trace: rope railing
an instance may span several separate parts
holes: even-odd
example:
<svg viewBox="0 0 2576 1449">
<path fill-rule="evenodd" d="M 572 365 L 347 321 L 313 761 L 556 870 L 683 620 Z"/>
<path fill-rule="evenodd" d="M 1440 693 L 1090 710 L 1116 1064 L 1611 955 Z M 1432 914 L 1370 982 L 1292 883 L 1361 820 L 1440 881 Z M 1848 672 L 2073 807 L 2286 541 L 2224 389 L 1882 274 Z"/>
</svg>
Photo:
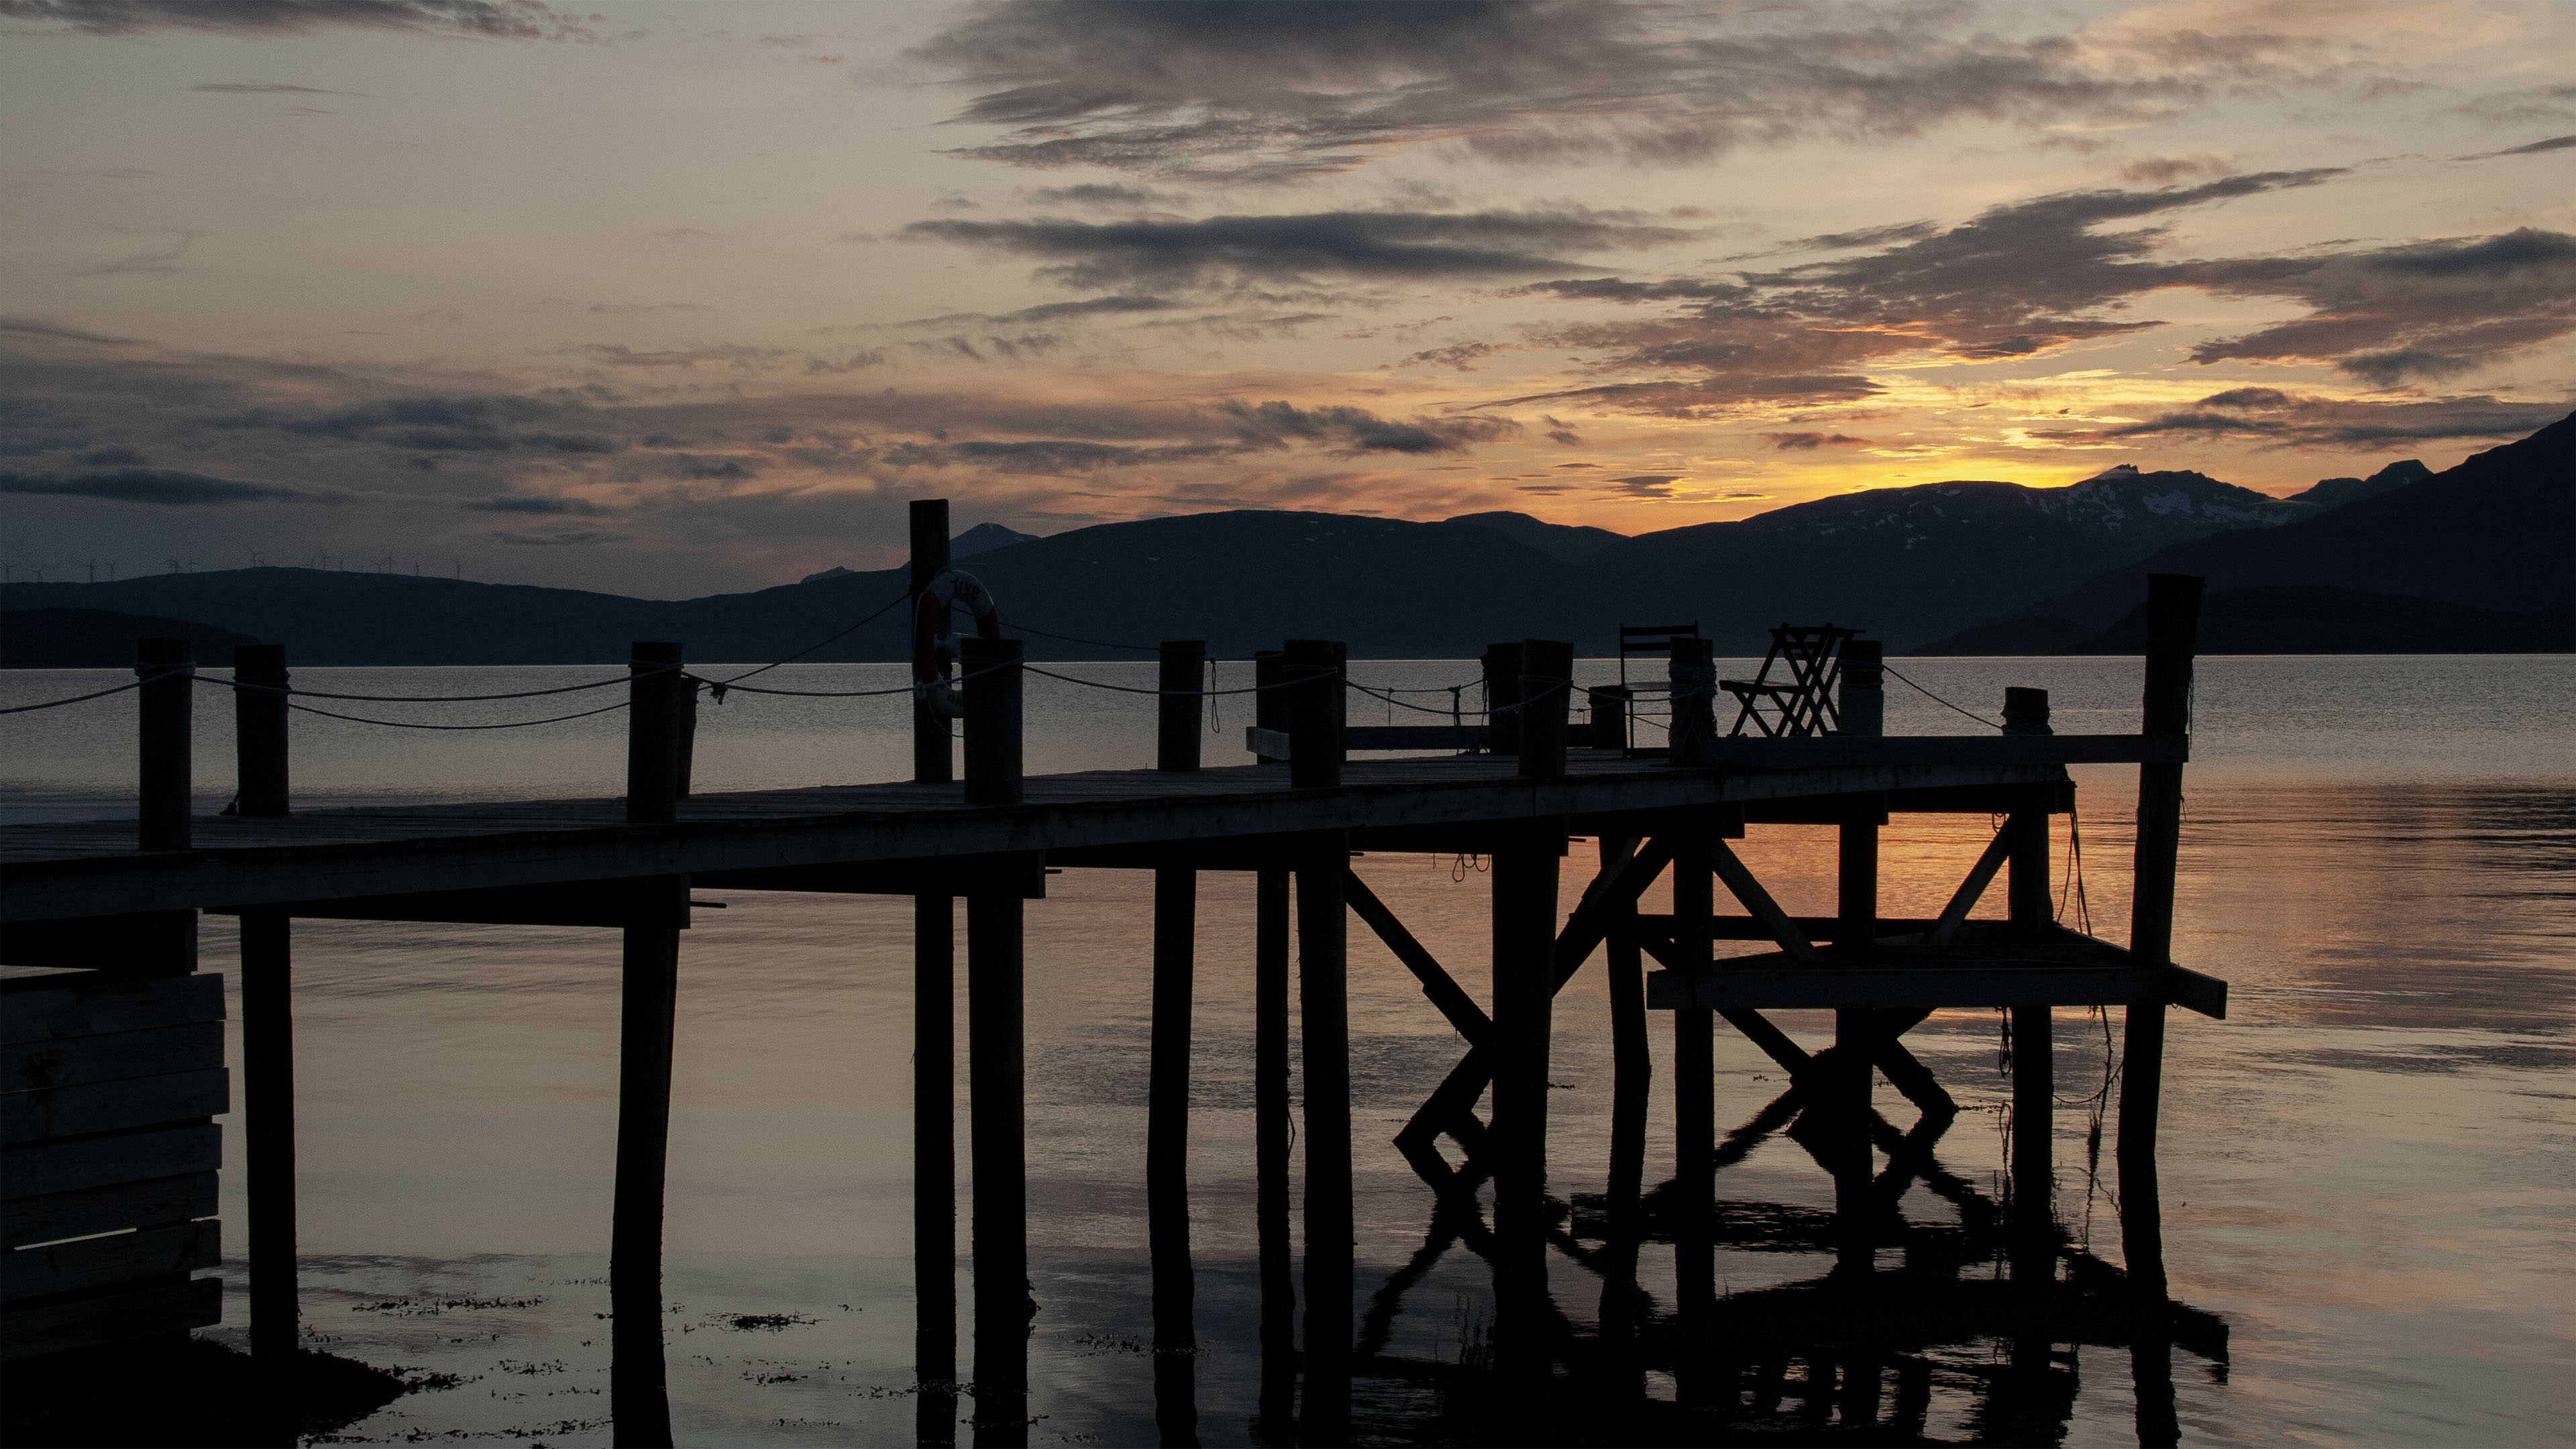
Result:
<svg viewBox="0 0 2576 1449">
<path fill-rule="evenodd" d="M 130 683 L 83 695 L 28 705 L 0 709 L 0 715 L 32 712 L 51 709 L 84 702 L 127 692 L 141 687 L 145 680 L 138 679 Z"/>
<path fill-rule="evenodd" d="M 2005 728 L 1997 721 L 1977 714 L 1951 702 L 1905 676 L 1893 667 L 1882 663 L 1881 667 L 1886 674 L 1894 677 L 1911 688 L 1958 714 L 1991 728 Z"/>
</svg>

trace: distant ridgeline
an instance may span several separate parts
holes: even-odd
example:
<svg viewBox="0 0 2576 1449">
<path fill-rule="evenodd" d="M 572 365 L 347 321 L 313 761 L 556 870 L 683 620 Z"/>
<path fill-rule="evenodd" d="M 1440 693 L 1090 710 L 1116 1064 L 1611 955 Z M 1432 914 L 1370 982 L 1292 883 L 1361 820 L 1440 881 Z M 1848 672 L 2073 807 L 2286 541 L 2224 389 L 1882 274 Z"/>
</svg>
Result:
<svg viewBox="0 0 2576 1449">
<path fill-rule="evenodd" d="M 1587 656 L 1609 652 L 1617 623 L 1698 620 L 1722 654 L 1760 654 L 1779 621 L 1857 624 L 1899 653 L 2134 653 L 2146 573 L 2184 571 L 2210 580 L 2200 648 L 2207 653 L 2549 651 L 2576 648 L 2576 415 L 2435 475 L 2411 460 L 2282 500 L 2192 473 L 2115 468 L 2067 489 L 1962 481 L 1873 490 L 1799 504 L 1748 518 L 1628 537 L 1501 512 L 1424 523 L 1328 514 L 1238 511 L 1103 525 L 1038 539 L 987 523 L 959 537 L 954 549 L 995 592 L 1006 624 L 1119 644 L 1199 637 L 1230 658 L 1293 636 L 1344 639 L 1361 658 L 1473 657 L 1493 638 L 1569 638 Z M 286 643 L 295 665 L 616 663 L 633 639 L 675 639 L 701 662 L 768 661 L 805 648 L 902 596 L 906 571 L 829 569 L 789 586 L 681 601 L 384 574 L 260 568 L 90 583 L 0 586 L 0 656 L 9 667 L 130 666 L 139 634 L 190 635 L 211 665 L 241 636 Z M 818 661 L 897 660 L 909 647 L 897 613 L 807 656 Z M 1032 659 L 1123 657 L 1094 645 L 1031 636 Z"/>
</svg>

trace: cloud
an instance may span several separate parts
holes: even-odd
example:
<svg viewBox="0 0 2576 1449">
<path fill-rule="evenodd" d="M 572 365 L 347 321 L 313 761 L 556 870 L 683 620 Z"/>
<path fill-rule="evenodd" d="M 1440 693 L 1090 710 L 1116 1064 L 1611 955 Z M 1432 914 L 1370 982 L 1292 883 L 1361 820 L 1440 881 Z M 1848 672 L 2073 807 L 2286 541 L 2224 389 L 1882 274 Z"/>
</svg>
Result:
<svg viewBox="0 0 2576 1449">
<path fill-rule="evenodd" d="M 2576 333 L 2576 236 L 2526 227 L 2504 234 L 2286 259 L 2252 259 L 2206 266 L 2199 283 L 2229 295 L 2295 298 L 2310 308 L 2306 316 L 2244 335 L 2205 342 L 2189 354 L 2196 361 L 2330 362 L 2348 374 L 2384 387 L 2409 378 L 2452 377 L 2505 355 Z"/>
<path fill-rule="evenodd" d="M 1497 278 L 1586 269 L 1547 254 L 1652 247 L 1689 239 L 1697 233 L 1648 221 L 1641 213 L 1568 209 L 1553 211 L 1456 213 L 1356 211 L 1090 223 L 1059 219 L 997 221 L 933 220 L 911 223 L 901 233 L 908 239 L 942 241 L 1038 258 L 1037 278 L 1084 289 L 1141 284 L 1160 289 L 1239 287 L 1255 283 L 1309 283 L 1322 278 L 1405 280 Z"/>
<path fill-rule="evenodd" d="M 914 53 L 914 59 L 975 89 L 954 120 L 998 132 L 961 153 L 1027 167 L 1102 166 L 1148 176 L 1281 183 L 1352 169 L 1395 148 L 1439 142 L 1488 159 L 1528 163 L 1610 158 L 1645 164 L 1698 165 L 1740 148 L 1815 139 L 1868 141 L 1910 136 L 1952 120 L 2129 123 L 2162 115 L 2226 87 L 2292 80 L 2316 45 L 2244 26 L 2197 43 L 2150 31 L 2004 38 L 1970 5 L 1696 6 L 1640 0 L 1415 0 L 1392 4 L 1306 4 L 1251 0 L 985 0 Z"/>
<path fill-rule="evenodd" d="M 1239 436 L 1255 448 L 1285 446 L 1292 440 L 1333 443 L 1344 456 L 1373 452 L 1409 454 L 1462 453 L 1473 444 L 1517 436 L 1520 425 L 1508 419 L 1478 416 L 1398 422 L 1347 405 L 1304 410 L 1282 400 L 1253 405 L 1231 400 L 1217 408 L 1218 415 L 1235 421 Z"/>
<path fill-rule="evenodd" d="M 2194 361 L 2321 362 L 2378 385 L 2447 377 L 2576 332 L 2576 237 L 2538 229 L 2393 246 L 2198 260 L 2170 256 L 2171 212 L 2327 183 L 2344 172 L 2315 169 L 2224 177 L 2184 187 L 2075 190 L 1997 205 L 1954 227 L 1884 229 L 1894 244 L 1770 270 L 1649 282 L 1576 278 L 1526 285 L 1521 294 L 1648 310 L 1655 315 L 1571 321 L 1534 330 L 1532 341 L 1578 354 L 1601 383 L 1514 401 L 1582 400 L 1621 410 L 1692 417 L 1792 396 L 1850 401 L 1879 390 L 1864 369 L 1875 363 L 1934 357 L 1970 362 L 2024 358 L 2165 325 L 2132 304 L 2159 291 L 2193 287 L 2232 297 L 2294 300 L 2304 315 L 2245 335 L 2204 340 L 2188 354 Z"/>
<path fill-rule="evenodd" d="M 0 473 L 0 493 L 93 499 L 176 507 L 210 506 L 279 501 L 336 501 L 333 494 L 286 486 L 229 479 L 178 470 L 125 468 L 63 476 Z"/>
<path fill-rule="evenodd" d="M 507 530 L 492 530 L 485 535 L 492 541 L 507 545 L 531 547 L 560 547 L 626 541 L 632 535 L 606 530 L 586 530 L 568 531 L 551 534 L 536 534 Z"/>
<path fill-rule="evenodd" d="M 2462 160 L 2475 160 L 2545 153 L 2576 147 L 2576 135 L 2563 135 L 2501 150 L 2456 158 Z"/>
<path fill-rule="evenodd" d="M 583 499 L 561 496 L 535 495 L 495 495 L 467 501 L 460 506 L 470 511 L 538 515 L 601 516 L 610 511 Z"/>
<path fill-rule="evenodd" d="M 1870 440 L 1851 436 L 1808 431 L 1804 432 L 1766 432 L 1760 435 L 1781 451 L 1811 451 L 1826 447 L 1862 447 L 1870 445 Z"/>
<path fill-rule="evenodd" d="M 253 82 L 249 83 L 219 83 L 201 84 L 191 89 L 201 92 L 239 94 L 295 94 L 349 96 L 359 96 L 364 93 L 280 83 Z"/>
<path fill-rule="evenodd" d="M 2250 440 L 2272 448 L 2321 448 L 2368 450 L 2388 443 L 2456 439 L 2507 439 L 2525 436 L 2566 416 L 2572 402 L 2513 402 L 2482 394 L 2407 401 L 2319 398 L 2268 388 L 2239 388 L 2204 397 L 2190 407 L 2166 412 L 2145 420 L 2096 428 L 2044 431 L 2033 436 L 2056 442 L 2101 443 L 2153 437 Z"/>
<path fill-rule="evenodd" d="M 168 29 L 298 32 L 337 26 L 402 29 L 508 39 L 587 39 L 593 32 L 536 0 L 0 0 L 0 18 L 53 24 L 71 32 L 106 35 Z"/>
<path fill-rule="evenodd" d="M 112 261 L 80 270 L 79 275 L 99 276 L 141 274 L 171 274 L 184 270 L 173 264 L 187 252 L 201 233 L 181 232 L 170 243 L 146 249 Z"/>
<path fill-rule="evenodd" d="M 1150 296 L 1110 295 L 1077 301 L 1035 305 L 1003 314 L 953 313 L 913 320 L 899 325 L 927 327 L 957 326 L 963 324 L 1021 324 L 1033 322 L 1168 311 L 1180 306 L 1178 302 Z"/>
<path fill-rule="evenodd" d="M 1177 202 L 1180 198 L 1173 192 L 1116 184 L 1085 183 L 1068 186 L 1034 189 L 1028 193 L 1031 199 L 1041 205 L 1075 206 L 1108 210 L 1138 210 Z"/>
</svg>

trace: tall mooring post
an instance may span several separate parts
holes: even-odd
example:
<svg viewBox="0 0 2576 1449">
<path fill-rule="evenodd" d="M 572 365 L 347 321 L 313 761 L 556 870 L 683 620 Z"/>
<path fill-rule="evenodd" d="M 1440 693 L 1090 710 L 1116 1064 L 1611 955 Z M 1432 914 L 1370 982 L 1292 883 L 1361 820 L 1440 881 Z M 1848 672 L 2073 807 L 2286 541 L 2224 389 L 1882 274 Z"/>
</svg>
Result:
<svg viewBox="0 0 2576 1449">
<path fill-rule="evenodd" d="M 1194 772 L 1201 767 L 1201 742 L 1205 734 L 1200 720 L 1207 652 L 1204 640 L 1163 641 L 1158 647 L 1157 770 L 1167 772 Z"/>
<path fill-rule="evenodd" d="M 1547 1101 L 1554 990 L 1559 860 L 1566 838 L 1563 818 L 1540 818 L 1513 824 L 1497 839 L 1491 888 L 1493 1116 L 1490 1135 L 1495 1191 L 1498 1380 L 1508 1396 L 1532 1395 L 1545 1384 L 1548 1368 L 1546 1265 L 1548 1218 L 1545 1198 Z M 1526 639 L 1519 645 L 1518 776 L 1534 782 L 1561 779 L 1565 773 L 1567 716 L 1573 659 L 1572 644 Z"/>
<path fill-rule="evenodd" d="M 671 1444 L 662 1332 L 661 1258 L 676 1000 L 678 939 L 688 911 L 686 879 L 674 876 L 639 883 L 622 938 L 619 1108 L 611 1250 L 613 1332 L 612 1405 L 621 1446 Z M 626 820 L 633 824 L 669 824 L 676 816 L 680 706 L 685 689 L 682 645 L 666 641 L 638 641 L 631 645 Z"/>
<path fill-rule="evenodd" d="M 1337 641 L 1287 640 L 1281 656 L 1281 693 L 1287 697 L 1287 731 L 1291 737 L 1290 784 L 1297 788 L 1327 788 L 1339 785 L 1344 761 L 1344 732 L 1347 704 L 1345 644 Z"/>
<path fill-rule="evenodd" d="M 2125 1009 L 2123 1073 L 2116 1153 L 2124 1259 L 2131 1288 L 2147 1309 L 2131 1350 L 2138 1439 L 2146 1445 L 2173 1445 L 2179 1438 L 2163 1312 L 2169 1293 L 2163 1258 L 2156 1146 L 2165 1027 L 2162 1003 L 2143 1003 Z M 2131 957 L 2143 967 L 2170 966 L 2183 798 L 2183 764 L 2176 760 L 2141 765 L 2135 848 Z M 2185 744 L 2190 734 L 2193 662 L 2203 578 L 2156 573 L 2148 577 L 2148 632 L 2141 732 Z"/>
<path fill-rule="evenodd" d="M 1819 1140 L 1836 1176 L 1837 1272 L 1866 1276 L 1873 1271 L 1880 1207 L 1876 1200 L 1871 1132 L 1877 1048 L 1888 1032 L 1887 1013 L 1871 1008 L 1844 1008 L 1835 1012 L 1836 1043 L 1828 1070 L 1818 1073 L 1815 1089 L 1827 1099 L 1823 1116 L 1832 1126 Z M 1879 920 L 1880 836 L 1887 806 L 1883 794 L 1863 793 L 1841 796 L 1842 818 L 1837 828 L 1837 911 L 1833 947 L 1837 955 L 1861 959 L 1874 950 Z M 1842 736 L 1877 737 L 1884 733 L 1883 651 L 1879 641 L 1855 639 L 1844 644 L 1838 706 Z"/>
<path fill-rule="evenodd" d="M 280 911 L 246 909 L 240 916 L 243 1106 L 252 1351 L 263 1372 L 290 1371 L 299 1339 L 295 1102 L 290 918 Z M 238 646 L 234 660 L 237 786 L 232 812 L 242 818 L 280 818 L 289 813 L 288 696 L 290 681 L 284 645 Z M 271 1394 L 290 1393 L 291 1384 L 272 1383 Z"/>
<path fill-rule="evenodd" d="M 912 608 L 907 614 L 907 640 L 912 639 L 920 628 L 921 596 L 933 580 L 950 565 L 949 509 L 946 499 L 913 500 L 909 505 L 910 587 Z M 948 724 L 926 700 L 916 699 L 913 706 L 914 780 L 918 783 L 948 783 L 955 779 L 952 742 Z"/>
<path fill-rule="evenodd" d="M 967 890 L 973 1267 L 975 1302 L 975 1442 L 982 1447 L 1027 1444 L 1027 1336 L 1035 1308 L 1028 1276 L 1026 1227 L 1024 964 L 1022 869 L 982 872 Z M 964 718 L 965 800 L 968 805 L 1017 805 L 1023 799 L 1021 641 L 969 638 L 960 641 Z"/>
</svg>

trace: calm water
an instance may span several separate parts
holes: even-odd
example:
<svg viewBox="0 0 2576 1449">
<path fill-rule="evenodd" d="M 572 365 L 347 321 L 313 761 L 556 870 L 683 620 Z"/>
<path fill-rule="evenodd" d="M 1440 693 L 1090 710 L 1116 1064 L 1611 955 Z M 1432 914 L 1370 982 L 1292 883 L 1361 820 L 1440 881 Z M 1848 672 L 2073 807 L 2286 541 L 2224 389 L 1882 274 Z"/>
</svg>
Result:
<svg viewBox="0 0 2576 1449">
<path fill-rule="evenodd" d="M 2225 1369 L 2178 1351 L 2175 1373 L 2186 1443 L 2575 1443 L 2576 1163 L 2569 1026 L 2576 999 L 2576 659 L 2204 659 L 2182 860 L 2178 958 L 2233 982 L 2231 1021 L 2173 1016 L 2162 1161 L 2172 1293 L 2230 1325 Z M 610 932 L 314 921 L 296 925 L 307 1324 L 334 1352 L 460 1376 L 354 1426 L 353 1437 L 528 1436 L 563 1445 L 607 1444 L 606 1249 L 613 1135 L 618 941 Z M 667 1237 L 673 1422 L 681 1443 L 878 1443 L 910 1440 L 909 902 L 706 891 L 728 901 L 684 937 Z M 1153 1443 L 1143 1189 L 1147 877 L 1071 870 L 1028 915 L 1033 1441 Z M 1250 1099 L 1250 881 L 1202 879 L 1193 1153 L 1200 1431 L 1209 1444 L 1249 1442 L 1257 1376 Z M 614 793 L 623 779 L 619 714 L 521 732 L 433 734 L 295 717 L 300 803 Z M 1352 988 L 1361 1303 L 1422 1248 L 1433 1199 L 1385 1142 L 1461 1050 L 1403 969 L 1355 927 Z M 909 767 L 896 703 L 735 698 L 701 725 L 701 789 L 886 779 Z M 112 816 L 131 788 L 131 697 L 0 721 L 0 819 Z M 1602 978 L 1587 969 L 1558 1000 L 1549 1191 L 1563 1199 L 1603 1190 L 1610 1078 Z M 1927 689 L 1984 710 L 2012 683 L 2051 688 L 2062 733 L 2136 728 L 2134 660 L 1899 660 Z M 1952 1173 L 1997 1194 L 2002 1100 L 1992 1012 L 1950 1012 L 1908 1038 L 1966 1109 L 1939 1148 Z M 1465 984 L 1482 990 L 1488 877 L 1455 858 L 1385 855 L 1356 867 Z M 1030 682 L 1030 769 L 1147 763 L 1150 701 L 1036 679 Z M 1484 1263 L 1454 1247 L 1402 1293 L 1384 1352 L 1451 1361 L 1492 1314 Z M 1902 818 L 1887 833 L 1889 914 L 1935 911 L 1990 830 L 1984 819 Z M 2124 940 L 2131 770 L 2080 770 L 2086 903 L 2101 934 Z M 298 670 L 300 686 L 357 693 L 470 693 L 598 678 L 597 669 Z M 1831 912 L 1832 843 L 1825 830 L 1756 827 L 1742 852 L 1792 911 Z M 2133 1443 L 2126 1354 L 2080 1348 L 2067 1443 Z M 1721 1199 L 1827 1210 L 1833 1183 L 1779 1138 L 1720 1175 Z M 2059 1217 L 2116 1262 L 2112 1205 L 2085 1173 L 2085 1107 L 2058 1113 Z M 1937 1350 L 1930 1437 L 1974 1438 L 1981 1372 L 2010 1346 L 1972 1341 Z M 1720 1031 L 1720 1118 L 1747 1118 L 1782 1086 L 1767 1057 Z M 1363 1430 L 1393 1440 L 1431 1432 L 1431 1392 L 1380 1381 L 1362 1388 Z M 2058 1022 L 2060 1097 L 2090 1094 L 2107 1067 L 2102 1026 L 2071 1009 Z M 1808 1252 L 1720 1252 L 1726 1292 L 1815 1280 L 1831 1260 Z M 199 779 L 209 810 L 229 795 L 229 697 L 203 690 Z M 1891 680 L 1890 733 L 1967 733 L 1980 727 Z M 350 704 L 379 718 L 514 719 L 589 707 L 576 695 L 435 712 Z M 0 674 L 0 706 L 118 683 L 113 673 Z M 777 670 L 789 688 L 865 688 L 895 681 L 890 666 Z M 1363 664 L 1363 681 L 1426 686 L 1472 678 L 1472 664 Z M 1559 1256 L 1556 1297 L 1578 1326 L 1593 1322 L 1599 1282 Z M 1659 1080 L 1647 1181 L 1669 1176 L 1671 1125 Z M 1224 700 L 1208 758 L 1231 760 L 1249 709 Z M 1648 1247 L 1644 1286 L 1671 1304 L 1670 1250 Z M 207 918 L 206 964 L 228 969 L 231 922 Z M 1919 1187 L 1901 1209 L 1927 1226 L 1956 1215 Z M 1065 672 L 1150 685 L 1149 666 L 1092 665 Z M 1831 1031 L 1822 1015 L 1779 1015 L 1811 1046 Z M 1579 844 L 1564 876 L 1568 906 L 1591 862 Z"/>
</svg>

